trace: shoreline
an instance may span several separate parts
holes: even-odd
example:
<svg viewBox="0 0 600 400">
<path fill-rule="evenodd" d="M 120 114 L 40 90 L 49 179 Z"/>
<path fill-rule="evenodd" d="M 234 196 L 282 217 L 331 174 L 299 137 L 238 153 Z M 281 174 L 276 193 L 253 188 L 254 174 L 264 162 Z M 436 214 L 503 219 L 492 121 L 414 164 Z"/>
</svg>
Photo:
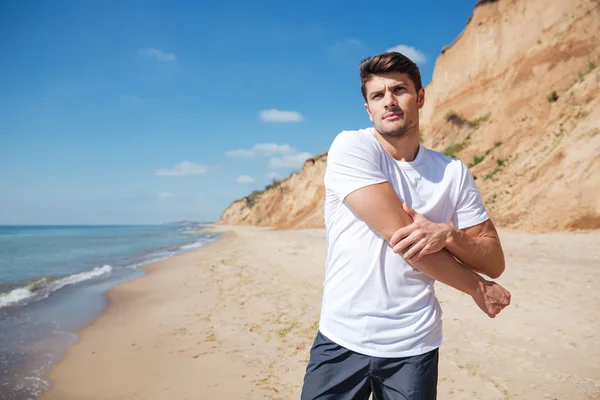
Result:
<svg viewBox="0 0 600 400">
<path fill-rule="evenodd" d="M 3 240 L 14 253 L 3 260 L 8 262 L 1 271 L 4 285 L 9 288 L 0 298 L 0 398 L 21 399 L 37 398 L 48 389 L 51 383 L 47 378 L 47 372 L 63 358 L 65 353 L 78 339 L 78 332 L 93 321 L 106 310 L 109 290 L 115 285 L 147 275 L 144 267 L 176 255 L 190 252 L 220 238 L 222 234 L 198 232 L 194 235 L 185 235 L 185 228 L 142 226 L 138 227 L 120 226 L 110 227 L 96 226 L 74 227 L 67 226 L 34 228 L 18 226 L 7 230 Z"/>
<path fill-rule="evenodd" d="M 201 247 L 184 253 L 176 254 L 160 260 L 138 267 L 137 270 L 143 272 L 140 276 L 129 278 L 123 281 L 117 283 L 105 292 L 103 296 L 106 302 L 100 312 L 95 315 L 84 325 L 73 333 L 78 339 L 64 351 L 59 359 L 54 362 L 46 372 L 40 377 L 49 383 L 49 387 L 38 398 L 44 398 L 54 387 L 55 383 L 51 377 L 52 371 L 65 361 L 69 356 L 71 349 L 84 339 L 86 332 L 93 327 L 95 323 L 106 316 L 115 305 L 124 300 L 120 293 L 115 294 L 115 290 L 124 285 L 146 278 L 156 268 L 160 268 L 170 260 L 203 251 L 203 250 L 228 239 L 235 235 L 234 232 L 216 229 L 211 224 L 209 229 L 192 231 L 190 234 L 195 235 L 209 233 L 218 233 L 223 235 L 215 240 L 211 240 Z"/>
<path fill-rule="evenodd" d="M 285 231 L 243 226 L 217 226 L 223 237 L 197 250 L 172 257 L 144 267 L 145 275 L 113 287 L 107 294 L 108 304 L 103 313 L 77 333 L 79 340 L 47 374 L 52 386 L 39 398 L 44 400 L 97 399 L 178 399 L 257 398 L 298 399 L 310 347 L 317 331 L 326 246 L 324 229 Z M 588 399 L 600 394 L 600 357 L 590 357 L 600 346 L 600 316 L 596 311 L 598 262 L 600 255 L 596 248 L 600 232 L 541 235 L 500 231 L 507 260 L 507 271 L 498 281 L 513 293 L 513 303 L 495 319 L 486 318 L 467 296 L 441 284 L 436 284 L 436 294 L 444 311 L 444 338 L 440 354 L 439 394 L 442 398 L 529 399 L 559 398 Z"/>
</svg>

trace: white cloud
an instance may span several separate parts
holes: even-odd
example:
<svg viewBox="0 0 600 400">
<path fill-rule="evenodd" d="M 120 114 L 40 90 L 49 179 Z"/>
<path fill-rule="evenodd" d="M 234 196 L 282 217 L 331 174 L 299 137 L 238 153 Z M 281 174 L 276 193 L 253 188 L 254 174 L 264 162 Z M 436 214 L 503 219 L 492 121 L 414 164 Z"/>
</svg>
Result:
<svg viewBox="0 0 600 400">
<path fill-rule="evenodd" d="M 159 194 L 158 197 L 160 200 L 164 200 L 167 199 L 172 198 L 175 196 L 171 193 L 165 192 L 163 192 Z"/>
<path fill-rule="evenodd" d="M 391 48 L 387 50 L 388 52 L 393 51 L 399 52 L 411 59 L 414 63 L 418 64 L 422 64 L 426 63 L 426 56 L 420 51 L 415 48 L 401 44 Z"/>
<path fill-rule="evenodd" d="M 150 58 L 163 62 L 176 62 L 176 58 L 175 54 L 165 52 L 159 49 L 153 48 L 142 49 L 138 50 L 138 55 L 144 56 Z"/>
<path fill-rule="evenodd" d="M 170 168 L 163 169 L 159 169 L 155 172 L 156 175 L 169 176 L 196 175 L 201 175 L 206 173 L 207 169 L 204 165 L 194 164 L 186 161 L 181 163 Z"/>
<path fill-rule="evenodd" d="M 295 153 L 295 150 L 290 146 L 286 144 L 264 143 L 260 144 L 256 144 L 250 149 L 241 149 L 233 150 L 226 152 L 227 156 L 235 158 L 249 158 L 259 156 L 270 156 L 278 154 L 282 154 L 282 155 Z"/>
<path fill-rule="evenodd" d="M 266 177 L 269 181 L 276 180 L 281 180 L 282 178 L 282 176 L 275 172 L 271 172 L 267 174 Z"/>
<path fill-rule="evenodd" d="M 255 181 L 252 177 L 245 175 L 241 175 L 243 176 L 238 176 L 236 179 L 236 183 L 241 184 L 251 184 L 255 182 Z"/>
<path fill-rule="evenodd" d="M 299 112 L 293 111 L 282 111 L 275 109 L 271 109 L 269 110 L 264 110 L 260 112 L 260 117 L 262 121 L 269 122 L 298 122 L 304 120 L 304 118 Z"/>
<path fill-rule="evenodd" d="M 290 155 L 286 155 L 280 158 L 275 157 L 270 159 L 269 168 L 274 170 L 283 169 L 294 169 L 299 168 L 303 166 L 305 161 L 312 156 L 311 154 L 306 152 Z"/>
</svg>

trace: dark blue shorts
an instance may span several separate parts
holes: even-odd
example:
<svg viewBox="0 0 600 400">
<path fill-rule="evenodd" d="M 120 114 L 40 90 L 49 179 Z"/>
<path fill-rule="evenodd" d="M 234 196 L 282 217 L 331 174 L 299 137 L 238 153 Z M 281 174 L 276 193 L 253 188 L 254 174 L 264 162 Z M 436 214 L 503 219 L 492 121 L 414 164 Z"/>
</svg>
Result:
<svg viewBox="0 0 600 400">
<path fill-rule="evenodd" d="M 400 399 L 405 400 L 435 400 L 437 393 L 438 365 L 438 349 L 429 352 L 421 355 L 399 358 L 387 358 L 373 357 L 357 353 L 340 346 L 318 332 L 310 352 L 310 359 L 306 369 L 302 391 L 301 400 L 325 399 L 346 400 L 367 400 L 372 393 L 374 400 Z"/>
</svg>

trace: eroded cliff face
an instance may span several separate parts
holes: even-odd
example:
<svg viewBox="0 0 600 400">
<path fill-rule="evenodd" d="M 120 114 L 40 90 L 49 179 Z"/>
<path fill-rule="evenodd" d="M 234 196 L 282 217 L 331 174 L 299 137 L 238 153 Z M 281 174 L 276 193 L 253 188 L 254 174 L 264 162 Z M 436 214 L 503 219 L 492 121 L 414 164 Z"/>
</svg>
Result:
<svg viewBox="0 0 600 400">
<path fill-rule="evenodd" d="M 470 167 L 494 221 L 500 226 L 538 232 L 600 228 L 600 115 L 600 59 L 600 1 L 584 0 L 554 1 L 550 0 L 489 0 L 479 2 L 462 34 L 438 56 L 431 84 L 426 89 L 425 105 L 421 113 L 422 135 L 426 146 L 460 159 Z M 286 179 L 277 186 L 235 202 L 223 214 L 221 222 L 227 224 L 249 224 L 273 226 L 279 228 L 323 227 L 324 177 L 326 154 L 316 160 L 307 162 L 302 170 Z"/>
<path fill-rule="evenodd" d="M 323 179 L 325 171 L 327 157 L 325 152 L 306 161 L 302 170 L 272 185 L 262 192 L 255 192 L 235 202 L 224 211 L 220 223 L 234 225 L 247 225 L 270 226 L 277 228 L 307 228 L 322 227 L 324 223 L 323 218 L 323 203 L 325 196 L 325 190 L 323 184 Z"/>
<path fill-rule="evenodd" d="M 426 146 L 455 155 L 469 165 L 483 194 L 486 205 L 497 225 L 534 231 L 544 231 L 600 227 L 600 174 L 595 172 L 600 166 L 600 77 L 597 65 L 600 61 L 600 2 L 585 0 L 556 1 L 546 0 L 516 1 L 502 0 L 483 4 L 475 8 L 472 18 L 461 36 L 438 57 L 431 85 L 426 89 L 426 103 L 422 112 L 423 128 Z"/>
</svg>

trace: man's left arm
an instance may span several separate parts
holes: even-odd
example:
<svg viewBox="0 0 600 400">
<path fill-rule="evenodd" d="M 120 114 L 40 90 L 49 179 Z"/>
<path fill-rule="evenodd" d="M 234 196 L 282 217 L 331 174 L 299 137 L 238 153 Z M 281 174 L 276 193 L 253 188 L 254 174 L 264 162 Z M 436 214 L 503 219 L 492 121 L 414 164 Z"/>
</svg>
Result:
<svg viewBox="0 0 600 400">
<path fill-rule="evenodd" d="M 413 219 L 413 223 L 397 231 L 393 236 L 390 242 L 396 253 L 400 254 L 407 260 L 417 260 L 425 255 L 440 251 L 443 247 L 447 250 L 463 264 L 473 270 L 494 279 L 498 278 L 503 272 L 505 268 L 505 258 L 497 231 L 490 218 L 484 222 L 467 228 L 457 229 L 448 224 L 431 222 L 404 203 L 403 208 Z"/>
<path fill-rule="evenodd" d="M 490 218 L 488 220 L 480 224 L 464 229 L 457 229 L 450 227 L 445 246 L 447 250 L 453 254 L 462 263 L 476 272 L 484 274 L 493 279 L 498 278 L 504 272 L 505 266 L 505 260 L 499 237 L 496 229 Z"/>
<path fill-rule="evenodd" d="M 460 262 L 474 271 L 484 274 L 493 279 L 498 278 L 503 272 L 505 268 L 505 259 L 496 228 L 488 215 L 482 200 L 480 192 L 468 167 L 460 162 L 460 177 L 457 181 L 456 192 L 456 203 L 454 213 L 452 217 L 453 226 L 443 223 L 433 223 L 404 203 L 403 208 L 414 219 L 412 224 L 399 230 L 393 237 L 390 242 L 396 252 L 408 260 L 438 251 L 444 248 L 454 255 Z"/>
</svg>

